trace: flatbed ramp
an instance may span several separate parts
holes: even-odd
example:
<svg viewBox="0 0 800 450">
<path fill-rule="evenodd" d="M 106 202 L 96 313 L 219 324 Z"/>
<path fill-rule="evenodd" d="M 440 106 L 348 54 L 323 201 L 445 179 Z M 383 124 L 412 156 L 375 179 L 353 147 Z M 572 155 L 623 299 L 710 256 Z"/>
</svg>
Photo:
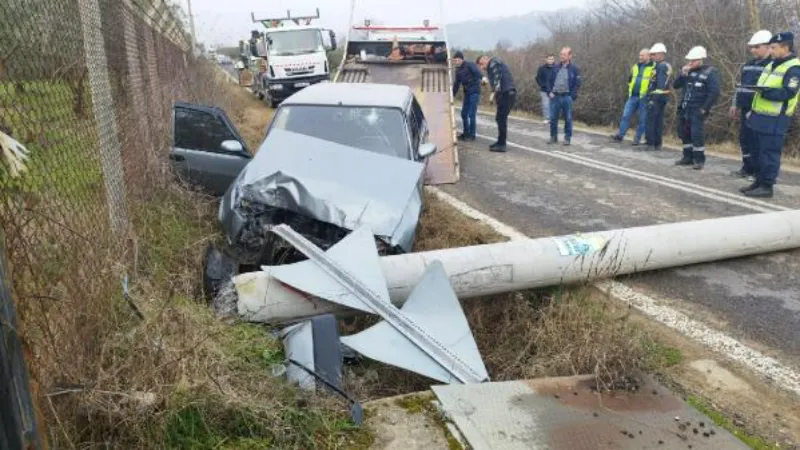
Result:
<svg viewBox="0 0 800 450">
<path fill-rule="evenodd" d="M 600 394 L 591 388 L 595 379 L 591 376 L 470 384 L 432 386 L 433 390 L 446 416 L 453 422 L 473 450 L 597 450 L 684 449 L 744 450 L 748 447 L 727 431 L 714 425 L 707 417 L 692 408 L 665 388 L 650 380 L 636 387 L 635 391 Z"/>
</svg>

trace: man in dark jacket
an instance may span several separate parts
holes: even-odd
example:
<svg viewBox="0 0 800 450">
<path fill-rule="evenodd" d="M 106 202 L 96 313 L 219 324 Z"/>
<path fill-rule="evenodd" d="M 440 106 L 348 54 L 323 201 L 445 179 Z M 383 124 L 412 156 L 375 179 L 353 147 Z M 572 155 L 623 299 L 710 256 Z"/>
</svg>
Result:
<svg viewBox="0 0 800 450">
<path fill-rule="evenodd" d="M 655 64 L 655 77 L 654 82 L 650 84 L 649 100 L 647 106 L 646 145 L 646 149 L 661 150 L 663 138 L 663 126 L 664 112 L 670 96 L 671 90 L 671 85 L 672 67 L 665 59 L 667 49 L 663 43 L 657 43 L 649 50 Z"/>
<path fill-rule="evenodd" d="M 483 75 L 479 67 L 474 63 L 470 61 L 464 61 L 463 53 L 459 51 L 455 53 L 453 60 L 457 67 L 455 77 L 453 88 L 453 96 L 457 94 L 459 89 L 463 86 L 464 94 L 461 112 L 463 127 L 464 132 L 457 137 L 461 140 L 475 140 L 476 130 L 476 118 L 478 106 L 480 98 L 481 82 Z"/>
<path fill-rule="evenodd" d="M 682 100 L 678 107 L 678 134 L 683 144 L 683 157 L 674 164 L 681 166 L 692 166 L 696 170 L 702 170 L 705 163 L 704 123 L 718 99 L 720 92 L 720 80 L 718 71 L 713 67 L 703 63 L 707 56 L 706 48 L 697 46 L 690 50 L 685 59 L 689 61 L 681 70 L 673 85 L 673 89 L 683 89 Z"/>
<path fill-rule="evenodd" d="M 572 133 L 572 116 L 573 102 L 577 99 L 579 90 L 582 83 L 580 71 L 577 66 L 572 63 L 572 50 L 568 47 L 564 47 L 560 53 L 560 63 L 554 66 L 548 85 L 548 95 L 551 101 L 550 133 L 551 137 L 549 143 L 554 145 L 558 140 L 558 121 L 562 111 L 565 117 L 564 136 L 564 145 L 570 145 Z"/>
<path fill-rule="evenodd" d="M 740 84 L 736 89 L 734 101 L 729 113 L 732 120 L 740 119 L 739 139 L 742 156 L 742 167 L 730 174 L 736 177 L 744 178 L 755 175 L 758 156 L 754 133 L 746 124 L 747 115 L 750 111 L 755 92 L 752 87 L 756 85 L 764 69 L 771 62 L 769 42 L 772 37 L 771 31 L 761 30 L 753 35 L 748 43 L 749 50 L 753 58 L 742 67 L 740 73 Z"/>
<path fill-rule="evenodd" d="M 477 59 L 477 63 L 487 74 L 492 91 L 490 101 L 495 100 L 497 105 L 496 118 L 498 130 L 498 141 L 490 146 L 490 150 L 494 152 L 506 152 L 507 128 L 507 122 L 509 114 L 515 103 L 516 97 L 516 90 L 513 78 L 509 69 L 506 64 L 497 57 L 491 57 L 483 55 Z"/>
<path fill-rule="evenodd" d="M 555 61 L 555 56 L 552 54 L 548 54 L 545 60 L 545 64 L 541 65 L 538 69 L 536 77 L 536 82 L 540 89 L 540 93 L 542 109 L 542 115 L 544 119 L 544 123 L 549 123 L 550 111 L 550 100 L 548 92 L 549 82 L 552 76 L 553 68 Z"/>
</svg>

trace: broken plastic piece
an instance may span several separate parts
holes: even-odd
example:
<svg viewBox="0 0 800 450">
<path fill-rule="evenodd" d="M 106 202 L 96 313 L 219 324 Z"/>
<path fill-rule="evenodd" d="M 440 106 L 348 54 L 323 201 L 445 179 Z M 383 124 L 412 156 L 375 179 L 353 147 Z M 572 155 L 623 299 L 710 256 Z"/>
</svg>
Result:
<svg viewBox="0 0 800 450">
<path fill-rule="evenodd" d="M 381 271 L 372 233 L 367 226 L 361 226 L 325 252 L 286 225 L 280 225 L 271 229 L 311 260 L 298 263 L 273 267 L 272 276 L 283 283 L 312 296 L 381 316 L 385 320 L 359 334 L 343 338 L 342 342 L 366 356 L 422 374 L 446 383 L 479 383 L 489 378 L 464 315 L 441 264 L 435 261 L 429 265 L 422 280 L 412 293 L 405 308 L 401 310 L 390 303 L 386 281 Z"/>
</svg>

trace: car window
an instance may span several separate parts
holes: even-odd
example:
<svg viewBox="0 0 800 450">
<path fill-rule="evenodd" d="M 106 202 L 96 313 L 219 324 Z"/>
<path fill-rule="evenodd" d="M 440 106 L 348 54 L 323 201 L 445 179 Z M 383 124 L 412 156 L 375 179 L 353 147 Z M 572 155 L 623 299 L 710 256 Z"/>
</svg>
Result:
<svg viewBox="0 0 800 450">
<path fill-rule="evenodd" d="M 421 108 L 415 96 L 412 101 L 408 124 L 414 152 L 417 154 L 420 144 L 425 142 L 426 138 L 427 123 Z"/>
<path fill-rule="evenodd" d="M 225 152 L 221 147 L 222 142 L 228 140 L 238 140 L 225 123 L 215 116 L 207 112 L 203 111 L 181 108 L 175 108 L 175 146 L 180 148 L 216 152 Z"/>
<path fill-rule="evenodd" d="M 273 124 L 273 128 L 281 129 L 377 153 L 406 159 L 410 158 L 407 133 L 401 111 L 393 108 L 324 106 L 288 105 L 280 108 Z"/>
</svg>

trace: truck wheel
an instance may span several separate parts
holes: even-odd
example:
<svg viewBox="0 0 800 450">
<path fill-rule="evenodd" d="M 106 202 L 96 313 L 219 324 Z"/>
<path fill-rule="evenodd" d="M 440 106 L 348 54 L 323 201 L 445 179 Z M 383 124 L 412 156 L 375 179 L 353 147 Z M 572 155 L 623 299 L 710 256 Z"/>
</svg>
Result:
<svg viewBox="0 0 800 450">
<path fill-rule="evenodd" d="M 212 243 L 207 246 L 204 257 L 203 264 L 203 286 L 204 296 L 210 305 L 220 291 L 231 279 L 239 273 L 239 264 L 229 253 Z"/>
</svg>

